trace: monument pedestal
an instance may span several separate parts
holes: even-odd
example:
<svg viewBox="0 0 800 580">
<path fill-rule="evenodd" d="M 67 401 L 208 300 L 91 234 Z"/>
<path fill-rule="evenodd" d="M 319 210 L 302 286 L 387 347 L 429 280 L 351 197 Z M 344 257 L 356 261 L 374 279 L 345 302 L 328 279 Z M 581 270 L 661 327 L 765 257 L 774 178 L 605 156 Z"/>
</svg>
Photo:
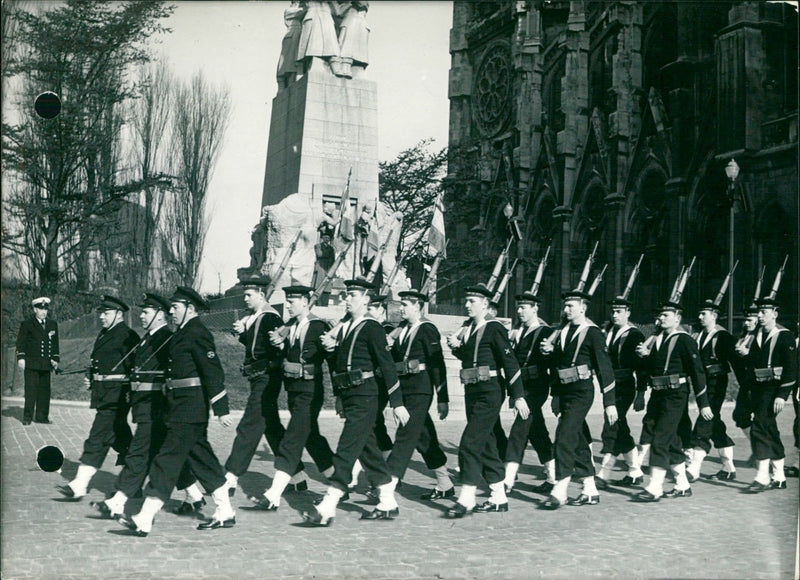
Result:
<svg viewBox="0 0 800 580">
<path fill-rule="evenodd" d="M 321 210 L 322 200 L 339 201 L 351 167 L 350 198 L 361 205 L 378 197 L 378 164 L 377 87 L 373 81 L 363 78 L 342 78 L 334 76 L 323 61 L 316 58 L 308 73 L 280 91 L 273 100 L 262 202 L 262 207 L 277 204 L 293 192 L 312 197 L 311 204 L 315 211 Z"/>
</svg>

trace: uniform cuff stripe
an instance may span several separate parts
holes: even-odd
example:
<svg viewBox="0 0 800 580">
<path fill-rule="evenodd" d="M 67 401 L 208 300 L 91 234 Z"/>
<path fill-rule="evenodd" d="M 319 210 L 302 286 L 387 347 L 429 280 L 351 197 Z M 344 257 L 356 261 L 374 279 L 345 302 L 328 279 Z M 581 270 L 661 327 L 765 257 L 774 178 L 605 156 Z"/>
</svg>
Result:
<svg viewBox="0 0 800 580">
<path fill-rule="evenodd" d="M 707 390 L 708 389 L 704 388 L 700 392 L 696 394 L 696 398 L 697 398 L 705 394 Z"/>
<path fill-rule="evenodd" d="M 520 379 L 521 375 L 521 371 L 518 370 L 515 374 L 510 380 L 509 383 L 512 384 Z"/>
<path fill-rule="evenodd" d="M 603 393 L 607 393 L 614 389 L 615 389 L 615 382 L 612 382 L 611 384 L 606 387 L 603 388 Z"/>
<path fill-rule="evenodd" d="M 222 390 L 222 391 L 210 399 L 211 404 L 215 403 L 221 399 L 227 396 L 227 394 L 226 390 Z"/>
<path fill-rule="evenodd" d="M 388 394 L 390 395 L 400 387 L 399 381 L 398 383 L 397 383 L 389 389 L 388 390 Z"/>
</svg>

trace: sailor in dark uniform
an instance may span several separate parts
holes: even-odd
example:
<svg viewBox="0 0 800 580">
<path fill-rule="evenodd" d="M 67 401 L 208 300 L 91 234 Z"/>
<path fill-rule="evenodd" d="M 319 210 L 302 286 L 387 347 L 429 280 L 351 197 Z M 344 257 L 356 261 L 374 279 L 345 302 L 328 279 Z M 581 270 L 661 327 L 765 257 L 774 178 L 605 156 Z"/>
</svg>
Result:
<svg viewBox="0 0 800 580">
<path fill-rule="evenodd" d="M 510 338 L 513 351 L 521 369 L 521 377 L 531 415 L 525 420 L 518 414 L 510 430 L 505 458 L 505 484 L 507 494 L 513 488 L 517 473 L 529 440 L 546 472 L 546 481 L 535 488 L 536 492 L 549 494 L 555 482 L 555 461 L 553 455 L 553 446 L 545 422 L 542 409 L 549 397 L 551 380 L 547 359 L 540 351 L 541 342 L 549 336 L 552 329 L 538 317 L 540 298 L 529 291 L 516 296 L 517 312 L 522 324 L 520 328 L 511 332 Z"/>
<path fill-rule="evenodd" d="M 777 423 L 776 417 L 783 409 L 796 386 L 798 361 L 796 343 L 790 331 L 777 323 L 778 313 L 778 303 L 772 298 L 767 297 L 757 301 L 760 328 L 748 355 L 753 369 L 755 380 L 751 395 L 754 412 L 753 423 L 751 430 L 751 444 L 757 464 L 757 471 L 754 481 L 746 490 L 752 494 L 772 489 L 786 489 L 786 483 L 784 469 L 785 453 Z M 770 481 L 770 465 L 772 469 L 772 477 Z"/>
<path fill-rule="evenodd" d="M 127 422 L 128 406 L 127 399 L 130 388 L 129 374 L 133 360 L 131 355 L 139 341 L 139 336 L 125 324 L 123 314 L 130 309 L 122 300 L 112 296 L 105 296 L 97 308 L 102 328 L 95 342 L 91 356 L 91 371 L 84 384 L 92 390 L 90 407 L 97 410 L 88 438 L 84 443 L 84 448 L 76 476 L 68 485 L 59 487 L 59 491 L 68 498 L 78 500 L 87 494 L 88 486 L 93 476 L 102 465 L 110 447 L 114 447 L 118 454 L 117 465 L 122 464 L 132 437 L 131 431 Z"/>
<path fill-rule="evenodd" d="M 569 505 L 594 505 L 599 503 L 599 496 L 595 482 L 589 430 L 585 420 L 594 398 L 593 374 L 597 375 L 602 394 L 606 421 L 613 426 L 617 420 L 617 409 L 615 405 L 615 381 L 611 362 L 602 332 L 585 314 L 592 295 L 579 290 L 563 294 L 564 314 L 568 322 L 552 339 L 548 337 L 542 344 L 541 351 L 551 357 L 551 367 L 557 376 L 557 384 L 554 377 L 553 408 L 560 415 L 555 437 L 554 450 L 556 466 L 556 483 L 548 499 L 540 505 L 541 509 L 555 510 L 567 502 L 568 483 L 573 475 L 582 478 L 583 484 L 582 492 L 577 498 L 569 499 Z"/>
<path fill-rule="evenodd" d="M 721 409 L 726 397 L 728 384 L 729 362 L 734 355 L 734 339 L 728 331 L 717 324 L 720 306 L 711 300 L 706 300 L 699 311 L 699 319 L 703 329 L 698 333 L 696 340 L 705 371 L 709 402 L 713 415 L 710 422 L 698 416 L 692 434 L 692 457 L 686 469 L 687 476 L 690 482 L 698 480 L 703 460 L 710 451 L 712 442 L 717 449 L 722 462 L 722 469 L 709 478 L 719 480 L 735 480 L 736 470 L 733 459 L 733 440 L 728 436 L 726 426 L 721 417 Z"/>
<path fill-rule="evenodd" d="M 389 456 L 393 447 L 393 443 L 387 429 L 384 415 L 384 411 L 388 403 L 388 397 L 386 386 L 380 375 L 376 377 L 380 392 L 378 404 L 379 404 L 375 427 L 375 433 L 378 446 L 385 459 Z M 386 295 L 376 295 L 371 297 L 369 306 L 367 311 L 367 315 L 373 317 L 380 323 L 384 330 L 388 335 L 394 330 L 393 326 L 386 322 Z"/>
<path fill-rule="evenodd" d="M 105 517 L 115 518 L 122 514 L 128 499 L 138 494 L 141 490 L 153 459 L 157 453 L 166 435 L 164 416 L 166 403 L 163 393 L 165 382 L 165 372 L 169 364 L 168 342 L 172 334 L 168 327 L 166 317 L 171 305 L 165 298 L 153 293 L 146 293 L 141 304 L 140 320 L 145 332 L 132 356 L 130 401 L 133 421 L 137 427 L 126 456 L 125 465 L 116 480 L 116 492 L 114 496 L 101 502 L 91 503 Z"/>
<path fill-rule="evenodd" d="M 695 340 L 681 328 L 682 306 L 672 300 L 662 305 L 659 317 L 661 332 L 655 339 L 650 350 L 644 342 L 637 349 L 637 354 L 645 359 L 647 371 L 652 391 L 648 404 L 647 413 L 653 421 L 652 441 L 650 451 L 651 479 L 644 490 L 632 498 L 640 502 L 658 502 L 662 496 L 669 498 L 690 497 L 692 492 L 685 470 L 685 458 L 678 430 L 678 423 L 686 407 L 689 394 L 689 384 L 693 387 L 700 414 L 705 420 L 711 420 L 713 416 L 708 400 L 705 373 Z M 675 487 L 670 491 L 664 494 L 663 485 L 667 470 L 671 470 L 675 478 Z"/>
<path fill-rule="evenodd" d="M 243 370 L 250 384 L 250 393 L 228 458 L 225 464 L 227 481 L 232 495 L 238 483 L 238 478 L 246 473 L 263 435 L 275 456 L 285 432 L 279 416 L 278 401 L 283 379 L 281 364 L 283 356 L 282 349 L 271 343 L 269 333 L 284 325 L 282 318 L 266 299 L 265 290 L 270 281 L 261 277 L 243 281 L 245 303 L 253 314 L 234 323 L 233 329 L 246 349 Z M 300 491 L 308 488 L 301 462 L 291 472 L 293 489 Z"/>
<path fill-rule="evenodd" d="M 732 415 L 734 422 L 745 434 L 748 441 L 750 440 L 750 431 L 752 423 L 753 411 L 751 396 L 755 383 L 754 373 L 748 356 L 758 330 L 758 307 L 753 303 L 745 309 L 744 314 L 743 329 L 734 346 L 734 355 L 731 359 L 730 363 L 739 385 L 735 406 Z"/>
<path fill-rule="evenodd" d="M 48 317 L 51 299 L 44 296 L 32 300 L 33 315 L 23 321 L 20 326 L 16 343 L 16 355 L 18 367 L 24 377 L 25 400 L 23 415 L 23 425 L 29 425 L 33 419 L 38 423 L 50 423 L 49 414 L 51 387 L 51 373 L 59 367 L 59 339 L 57 323 Z"/>
<path fill-rule="evenodd" d="M 309 303 L 313 288 L 298 285 L 283 288 L 286 299 L 286 308 L 290 317 L 287 323 L 288 332 L 284 338 L 276 333 L 272 336 L 273 345 L 281 344 L 284 356 L 282 364 L 284 385 L 288 395 L 288 406 L 291 417 L 275 457 L 275 473 L 270 488 L 260 497 L 249 497 L 259 509 L 274 511 L 280 506 L 281 497 L 297 467 L 305 446 L 321 473 L 326 479 L 333 475 L 333 453 L 327 441 L 320 433 L 317 421 L 324 397 L 322 377 L 322 364 L 324 360 L 324 352 L 320 340 L 321 335 L 327 330 L 327 323 L 310 312 Z"/>
<path fill-rule="evenodd" d="M 347 490 L 352 478 L 353 466 L 357 458 L 362 463 L 369 479 L 379 488 L 380 502 L 373 512 L 362 514 L 363 519 L 393 519 L 399 512 L 393 493 L 389 487 L 392 480 L 382 454 L 378 448 L 373 428 L 378 410 L 378 386 L 375 380 L 375 370 L 380 367 L 395 418 L 404 426 L 410 417 L 403 403 L 402 394 L 393 361 L 387 349 L 385 331 L 376 320 L 366 315 L 371 293 L 375 291 L 374 284 L 362 279 L 345 281 L 347 289 L 346 308 L 351 318 L 341 327 L 336 338 L 326 334 L 321 339 L 323 346 L 329 353 L 334 394 L 339 400 L 337 404 L 346 419 L 334 457 L 334 472 L 325 496 L 312 512 L 303 512 L 304 519 L 313 525 L 328 526 L 335 516 L 337 504 Z"/>
<path fill-rule="evenodd" d="M 231 506 L 224 472 L 207 438 L 209 411 L 213 411 L 223 426 L 228 428 L 232 423 L 224 381 L 224 372 L 216 352 L 213 336 L 198 318 L 198 310 L 208 308 L 206 301 L 193 289 L 179 286 L 170 300 L 170 313 L 177 328 L 169 343 L 169 366 L 166 379 L 166 415 L 167 435 L 151 466 L 145 500 L 139 513 L 131 516 L 121 515 L 118 521 L 139 536 L 146 536 L 151 530 L 154 517 L 168 500 L 185 464 L 215 500 L 216 510 L 212 518 L 200 524 L 197 529 L 206 530 L 232 527 L 235 523 L 235 514 Z"/>
<path fill-rule="evenodd" d="M 421 499 L 432 500 L 454 496 L 454 488 L 447 471 L 446 457 L 439 444 L 435 427 L 429 413 L 435 393 L 438 402 L 437 409 L 440 420 L 448 415 L 448 398 L 446 372 L 439 331 L 431 321 L 422 317 L 422 307 L 428 298 L 427 294 L 412 289 L 400 292 L 402 321 L 391 349 L 400 381 L 404 404 L 410 415 L 408 422 L 397 430 L 395 442 L 387 463 L 392 479 L 392 490 L 403 477 L 415 449 L 421 454 L 427 467 L 434 472 L 437 482 L 433 490 L 424 494 Z"/>
<path fill-rule="evenodd" d="M 606 344 L 614 371 L 615 381 L 615 404 L 617 408 L 618 418 L 614 425 L 604 422 L 601 438 L 603 443 L 601 466 L 596 478 L 596 485 L 602 489 L 608 481 L 618 455 L 623 455 L 628 466 L 628 473 L 620 480 L 613 483 L 625 486 L 637 485 L 642 482 L 643 474 L 637 448 L 626 419 L 626 415 L 632 404 L 638 399 L 635 410 L 640 411 L 645 407 L 643 397 L 646 390 L 646 382 L 642 360 L 635 352 L 636 347 L 645 340 L 641 331 L 629 322 L 631 302 L 619 295 L 610 301 L 612 325 L 606 334 Z"/>
<path fill-rule="evenodd" d="M 464 384 L 467 423 L 459 443 L 459 461 L 462 487 L 456 504 L 445 513 L 448 518 L 460 518 L 473 512 L 504 512 L 509 509 L 504 487 L 505 470 L 497 446 L 494 430 L 503 402 L 503 391 L 498 379 L 500 368 L 504 371 L 515 409 L 525 421 L 529 417 L 529 411 L 520 377 L 519 366 L 511 351 L 506 328 L 497 320 L 487 320 L 488 304 L 495 293 L 480 283 L 479 285 L 465 288 L 467 313 L 470 318 L 470 325 L 449 336 L 447 341 L 454 354 L 462 361 L 461 379 Z M 491 491 L 489 500 L 476 507 L 476 490 L 482 479 L 486 480 Z"/>
</svg>

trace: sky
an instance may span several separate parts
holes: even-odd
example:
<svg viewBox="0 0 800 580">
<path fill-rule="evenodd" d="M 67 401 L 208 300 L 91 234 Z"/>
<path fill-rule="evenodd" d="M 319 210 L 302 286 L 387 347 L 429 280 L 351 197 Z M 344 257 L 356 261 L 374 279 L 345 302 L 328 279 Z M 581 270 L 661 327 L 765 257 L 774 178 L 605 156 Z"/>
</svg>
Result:
<svg viewBox="0 0 800 580">
<path fill-rule="evenodd" d="M 155 51 L 168 60 L 174 73 L 188 78 L 201 68 L 209 81 L 227 85 L 230 90 L 232 113 L 223 148 L 212 179 L 208 200 L 211 220 L 202 261 L 200 291 L 210 293 L 224 291 L 236 283 L 236 269 L 249 265 L 250 232 L 259 219 L 266 158 L 271 102 L 277 91 L 275 72 L 285 30 L 283 12 L 290 2 L 196 2 L 178 1 L 174 12 L 167 22 L 173 33 L 161 37 Z M 452 22 L 452 2 L 424 1 L 383 1 L 371 1 L 367 19 L 371 30 L 367 76 L 377 83 L 378 97 L 379 161 L 389 160 L 423 139 L 433 138 L 435 147 L 447 146 L 449 107 L 448 97 L 449 33 Z"/>
</svg>

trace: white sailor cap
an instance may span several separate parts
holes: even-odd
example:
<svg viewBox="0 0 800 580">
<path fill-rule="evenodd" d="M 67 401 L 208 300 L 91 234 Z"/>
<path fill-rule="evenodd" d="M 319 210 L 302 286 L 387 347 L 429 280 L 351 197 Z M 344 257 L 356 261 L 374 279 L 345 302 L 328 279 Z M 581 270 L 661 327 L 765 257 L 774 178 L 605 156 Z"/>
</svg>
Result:
<svg viewBox="0 0 800 580">
<path fill-rule="evenodd" d="M 32 300 L 32 306 L 43 305 L 49 305 L 51 302 L 50 298 L 46 297 L 39 297 Z"/>
</svg>

